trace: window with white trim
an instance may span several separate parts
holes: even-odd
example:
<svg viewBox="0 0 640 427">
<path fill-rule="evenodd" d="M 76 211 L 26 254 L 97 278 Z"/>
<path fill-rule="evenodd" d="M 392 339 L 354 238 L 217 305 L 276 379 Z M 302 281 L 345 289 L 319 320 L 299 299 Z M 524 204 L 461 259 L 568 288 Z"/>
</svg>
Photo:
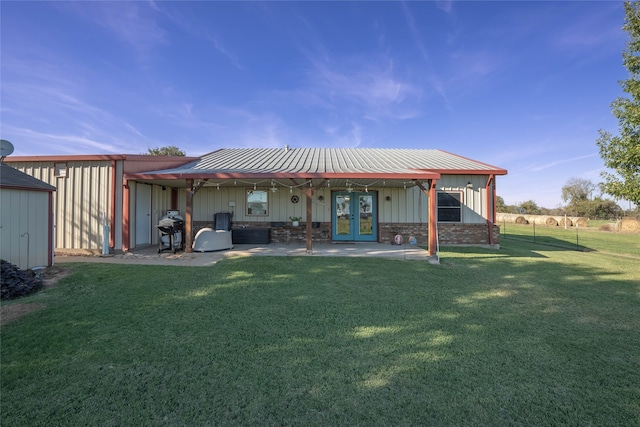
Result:
<svg viewBox="0 0 640 427">
<path fill-rule="evenodd" d="M 263 216 L 268 215 L 268 191 L 262 190 L 247 190 L 246 197 L 247 215 L 261 215 Z"/>
<path fill-rule="evenodd" d="M 462 192 L 437 192 L 437 218 L 438 222 L 462 222 Z"/>
</svg>

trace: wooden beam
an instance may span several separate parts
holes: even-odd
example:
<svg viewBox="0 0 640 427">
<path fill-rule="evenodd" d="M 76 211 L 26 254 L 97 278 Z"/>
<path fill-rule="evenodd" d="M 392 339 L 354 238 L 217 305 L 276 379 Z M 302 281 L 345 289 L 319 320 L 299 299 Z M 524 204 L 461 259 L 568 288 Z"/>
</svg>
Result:
<svg viewBox="0 0 640 427">
<path fill-rule="evenodd" d="M 490 245 L 494 245 L 493 231 L 493 227 L 495 220 L 495 206 L 496 202 L 495 181 L 495 176 L 490 174 L 486 186 L 486 208 L 488 232 L 488 242 Z"/>
<path fill-rule="evenodd" d="M 129 184 L 128 180 L 124 179 L 123 182 L 122 209 L 122 239 L 121 248 L 123 252 L 127 252 L 130 248 L 130 191 Z"/>
<path fill-rule="evenodd" d="M 432 256 L 436 255 L 437 249 L 437 197 L 436 186 L 437 180 L 432 178 L 429 182 L 429 202 L 428 209 L 429 213 L 428 218 L 428 256 Z"/>
<path fill-rule="evenodd" d="M 192 196 L 196 194 L 204 185 L 208 180 L 208 178 L 200 181 L 197 186 L 192 189 Z M 193 180 L 190 181 L 193 182 Z"/>
<path fill-rule="evenodd" d="M 186 195 L 186 200 L 185 223 L 184 237 L 185 246 L 184 250 L 188 253 L 192 252 L 192 229 L 193 231 L 192 222 L 193 194 L 195 193 L 193 186 L 193 182 L 192 178 L 187 180 Z"/>
<path fill-rule="evenodd" d="M 419 180 L 413 180 L 415 185 L 419 187 L 428 198 L 428 249 L 428 256 L 432 256 L 436 254 L 437 248 L 437 210 L 436 208 L 437 202 L 435 190 L 435 180 L 433 179 L 428 181 L 429 183 L 429 189 L 425 188 Z"/>
</svg>

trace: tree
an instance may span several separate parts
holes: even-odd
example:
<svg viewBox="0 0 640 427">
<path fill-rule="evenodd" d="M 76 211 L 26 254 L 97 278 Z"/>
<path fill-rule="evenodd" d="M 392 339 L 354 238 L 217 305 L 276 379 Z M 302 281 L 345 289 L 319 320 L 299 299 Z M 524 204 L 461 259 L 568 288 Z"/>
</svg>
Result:
<svg viewBox="0 0 640 427">
<path fill-rule="evenodd" d="M 574 205 L 580 202 L 589 200 L 591 193 L 595 190 L 596 186 L 589 180 L 578 178 L 570 178 L 562 188 L 562 200 L 569 203 L 569 205 Z"/>
<path fill-rule="evenodd" d="M 158 148 L 158 147 L 148 149 L 148 155 L 157 156 L 186 156 L 186 153 L 175 146 L 166 146 Z"/>
<path fill-rule="evenodd" d="M 520 207 L 522 213 L 533 215 L 536 215 L 541 213 L 540 209 L 533 199 L 528 201 L 522 202 L 519 207 Z"/>
<path fill-rule="evenodd" d="M 606 167 L 614 171 L 601 173 L 604 180 L 602 187 L 605 192 L 615 197 L 628 200 L 636 204 L 640 204 L 640 2 L 625 2 L 625 23 L 622 28 L 630 35 L 627 44 L 627 50 L 623 51 L 623 64 L 630 74 L 628 79 L 620 82 L 623 91 L 629 94 L 630 98 L 619 97 L 611 105 L 613 115 L 619 120 L 619 135 L 615 136 L 608 132 L 600 130 L 600 136 L 596 142 L 603 160 Z"/>
<path fill-rule="evenodd" d="M 507 212 L 506 207 L 504 200 L 501 196 L 496 196 L 496 212 Z"/>
</svg>

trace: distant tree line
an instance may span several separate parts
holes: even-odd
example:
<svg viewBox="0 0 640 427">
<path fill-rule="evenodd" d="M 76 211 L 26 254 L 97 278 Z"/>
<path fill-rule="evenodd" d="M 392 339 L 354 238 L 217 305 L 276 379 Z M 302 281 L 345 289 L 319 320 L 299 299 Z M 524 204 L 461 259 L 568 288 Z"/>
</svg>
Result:
<svg viewBox="0 0 640 427">
<path fill-rule="evenodd" d="M 640 218 L 640 210 L 637 206 L 634 210 L 625 210 L 618 205 L 615 201 L 603 198 L 602 195 L 593 196 L 593 194 L 598 188 L 601 192 L 604 188 L 601 183 L 597 186 L 588 180 L 577 178 L 571 178 L 562 188 L 562 200 L 567 204 L 552 209 L 538 206 L 536 202 L 532 200 L 525 201 L 514 205 L 505 205 L 503 197 L 497 196 L 496 211 L 504 213 L 517 213 L 534 215 L 571 216 L 586 217 L 592 219 L 614 220 L 623 216 L 630 216 Z"/>
</svg>

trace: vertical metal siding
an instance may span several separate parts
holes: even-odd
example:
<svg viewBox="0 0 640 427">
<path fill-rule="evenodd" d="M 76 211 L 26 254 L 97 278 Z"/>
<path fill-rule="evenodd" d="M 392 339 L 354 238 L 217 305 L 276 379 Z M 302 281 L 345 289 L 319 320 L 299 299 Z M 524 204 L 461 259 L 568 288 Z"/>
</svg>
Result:
<svg viewBox="0 0 640 427">
<path fill-rule="evenodd" d="M 48 228 L 49 214 L 49 192 L 6 189 L 0 189 L 0 258 L 10 262 L 22 269 L 48 265 L 49 243 L 49 232 Z"/>
<path fill-rule="evenodd" d="M 102 217 L 104 213 L 110 215 L 111 169 L 111 163 L 107 161 L 67 161 L 67 177 L 55 177 L 55 162 L 26 162 L 12 163 L 13 167 L 56 187 L 54 194 L 55 230 L 55 247 L 59 249 L 75 249 L 100 250 L 102 245 Z"/>
<path fill-rule="evenodd" d="M 193 216 L 193 221 L 212 221 L 216 212 L 233 211 L 233 222 L 256 222 L 289 221 L 290 217 L 296 216 L 306 218 L 306 197 L 303 189 L 293 189 L 292 193 L 288 188 L 278 186 L 278 191 L 272 193 L 268 187 L 257 187 L 258 190 L 268 191 L 268 202 L 269 206 L 268 215 L 264 216 L 260 215 L 246 215 L 246 192 L 254 188 L 250 186 L 221 187 L 219 191 L 216 187 L 203 187 L 194 195 Z M 331 189 L 323 188 L 315 192 L 312 201 L 312 209 L 313 221 L 324 222 L 331 222 Z M 183 214 L 186 203 L 186 197 L 182 189 L 179 196 L 180 209 Z M 299 199 L 299 203 L 292 203 L 290 198 L 296 194 Z M 235 202 L 235 207 L 230 207 L 229 202 Z M 318 201 L 320 196 L 324 197 L 324 201 Z"/>
<path fill-rule="evenodd" d="M 486 221 L 486 192 L 485 187 L 488 177 L 487 175 L 443 175 L 437 184 L 439 191 L 460 191 L 463 195 L 463 223 L 474 224 L 484 224 Z M 466 186 L 470 181 L 472 185 L 472 189 Z"/>
</svg>

